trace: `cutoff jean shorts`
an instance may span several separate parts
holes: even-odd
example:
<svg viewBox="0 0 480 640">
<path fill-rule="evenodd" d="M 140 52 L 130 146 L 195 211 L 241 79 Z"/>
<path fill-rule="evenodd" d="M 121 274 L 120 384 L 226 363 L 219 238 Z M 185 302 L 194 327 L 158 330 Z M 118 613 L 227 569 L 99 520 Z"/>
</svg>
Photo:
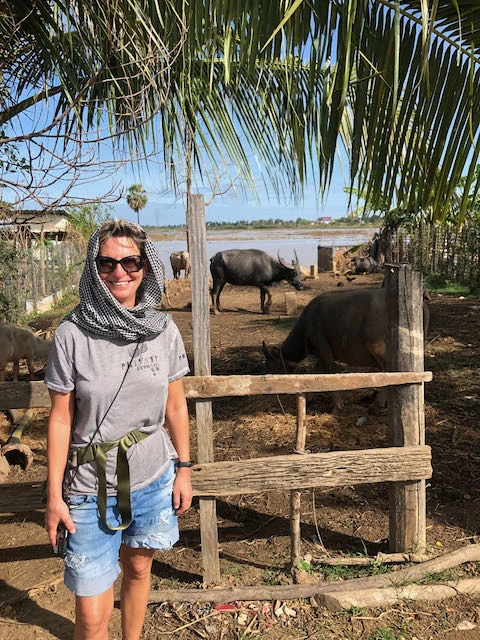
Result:
<svg viewBox="0 0 480 640">
<path fill-rule="evenodd" d="M 67 588 L 78 596 L 91 596 L 101 594 L 110 588 L 120 573 L 119 560 L 119 550 L 122 543 L 133 548 L 170 549 L 179 539 L 178 521 L 172 503 L 172 491 L 175 474 L 173 460 L 166 472 L 154 482 L 142 489 L 131 492 L 131 506 L 132 522 L 126 530 L 112 531 L 107 528 L 99 516 L 97 495 L 68 495 L 66 499 L 76 530 L 75 534 L 69 534 L 65 563 L 64 581 Z M 121 518 L 118 509 L 116 496 L 107 496 L 107 521 L 112 526 L 120 526 Z"/>
</svg>

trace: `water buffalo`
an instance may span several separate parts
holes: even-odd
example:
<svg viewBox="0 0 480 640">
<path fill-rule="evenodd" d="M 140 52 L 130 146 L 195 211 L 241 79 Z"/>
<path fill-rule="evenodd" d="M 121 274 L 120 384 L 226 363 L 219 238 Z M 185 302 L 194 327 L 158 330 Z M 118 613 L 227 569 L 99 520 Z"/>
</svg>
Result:
<svg viewBox="0 0 480 640">
<path fill-rule="evenodd" d="M 272 302 L 272 297 L 270 289 L 272 283 L 285 280 L 298 290 L 303 289 L 299 262 L 295 251 L 295 260 L 290 264 L 279 257 L 275 259 L 263 251 L 255 249 L 232 249 L 216 253 L 210 260 L 210 269 L 213 281 L 213 286 L 211 290 L 212 306 L 214 313 L 222 311 L 220 304 L 220 295 L 226 283 L 234 285 L 259 287 L 262 313 L 269 313 Z"/>
<path fill-rule="evenodd" d="M 357 274 L 365 274 L 374 273 L 379 270 L 379 263 L 373 258 L 369 256 L 363 256 L 361 257 L 356 257 L 354 260 L 354 272 Z"/>
<path fill-rule="evenodd" d="M 386 371 L 386 297 L 384 288 L 362 288 L 357 290 L 323 293 L 312 300 L 305 308 L 287 337 L 280 347 L 269 347 L 263 342 L 263 348 L 268 368 L 272 371 L 288 373 L 293 372 L 298 364 L 309 355 L 317 357 L 317 371 L 324 373 L 335 373 L 335 362 L 340 362 L 356 367 L 370 367 Z M 424 303 L 424 333 L 427 333 L 429 315 L 428 308 Z M 337 409 L 342 407 L 341 395 L 335 391 L 334 402 Z"/>
<path fill-rule="evenodd" d="M 188 251 L 178 251 L 170 253 L 170 261 L 173 273 L 173 279 L 180 279 L 180 273 L 183 269 L 185 278 L 189 276 L 191 268 L 190 257 Z"/>
</svg>

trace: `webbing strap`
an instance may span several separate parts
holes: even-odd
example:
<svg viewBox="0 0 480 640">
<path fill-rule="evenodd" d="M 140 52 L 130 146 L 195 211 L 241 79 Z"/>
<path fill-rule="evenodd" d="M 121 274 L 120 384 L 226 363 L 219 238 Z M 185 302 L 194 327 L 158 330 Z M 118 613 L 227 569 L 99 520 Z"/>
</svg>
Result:
<svg viewBox="0 0 480 640">
<path fill-rule="evenodd" d="M 75 452 L 77 464 L 95 461 L 97 466 L 98 488 L 98 507 L 100 516 L 109 530 L 124 530 L 129 526 L 132 520 L 131 513 L 130 488 L 130 474 L 129 465 L 126 453 L 132 445 L 151 435 L 136 429 L 117 441 L 96 443 Z M 121 525 L 113 526 L 108 523 L 106 517 L 106 505 L 107 501 L 106 476 L 107 452 L 118 445 L 116 470 L 117 474 L 117 495 L 119 512 L 121 517 Z"/>
</svg>

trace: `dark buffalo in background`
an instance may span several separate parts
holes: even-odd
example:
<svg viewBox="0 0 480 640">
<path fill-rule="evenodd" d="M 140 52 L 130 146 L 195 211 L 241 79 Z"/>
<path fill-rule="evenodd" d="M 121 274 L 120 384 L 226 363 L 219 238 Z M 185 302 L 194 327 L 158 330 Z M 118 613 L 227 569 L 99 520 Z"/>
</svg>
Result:
<svg viewBox="0 0 480 640">
<path fill-rule="evenodd" d="M 386 370 L 386 296 L 384 288 L 363 288 L 355 290 L 323 293 L 313 299 L 305 308 L 287 337 L 280 347 L 268 347 L 264 341 L 263 346 L 267 367 L 273 372 L 292 373 L 298 364 L 310 354 L 317 358 L 316 370 L 320 373 L 335 373 L 336 361 L 355 367 L 365 367 Z M 428 307 L 424 303 L 424 335 L 428 332 L 429 316 Z M 335 409 L 342 408 L 341 394 L 335 391 L 334 396 Z"/>
<path fill-rule="evenodd" d="M 354 272 L 357 274 L 368 274 L 377 272 L 380 268 L 378 263 L 370 256 L 356 257 L 354 260 Z"/>
<path fill-rule="evenodd" d="M 225 284 L 244 286 L 254 286 L 260 288 L 261 309 L 263 313 L 269 313 L 272 302 L 272 297 L 270 288 L 273 283 L 285 280 L 298 290 L 303 290 L 300 266 L 295 251 L 295 260 L 290 264 L 279 257 L 278 261 L 265 252 L 257 249 L 233 249 L 218 252 L 210 259 L 210 269 L 213 281 L 213 285 L 211 290 L 212 306 L 214 313 L 221 312 L 220 296 Z"/>
</svg>

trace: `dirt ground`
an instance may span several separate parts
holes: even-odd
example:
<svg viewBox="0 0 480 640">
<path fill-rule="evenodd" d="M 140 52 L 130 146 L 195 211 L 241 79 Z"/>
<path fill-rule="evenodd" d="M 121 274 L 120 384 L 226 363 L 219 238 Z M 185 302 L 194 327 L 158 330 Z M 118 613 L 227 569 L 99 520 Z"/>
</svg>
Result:
<svg viewBox="0 0 480 640">
<path fill-rule="evenodd" d="M 436 556 L 479 542 L 480 458 L 480 432 L 478 421 L 480 398 L 479 359 L 480 299 L 434 295 L 430 303 L 431 321 L 426 347 L 425 369 L 433 371 L 433 381 L 425 386 L 426 441 L 432 448 L 434 474 L 427 487 L 427 552 Z M 149 605 L 142 639 L 151 640 L 171 636 L 184 639 L 241 640 L 265 638 L 395 640 L 441 638 L 455 640 L 480 638 L 480 596 L 459 595 L 440 602 L 407 601 L 384 608 L 360 609 L 331 613 L 311 599 L 282 602 L 237 602 L 230 609 L 212 604 L 164 603 Z M 0 513 L 0 640 L 73 638 L 73 598 L 62 584 L 62 562 L 51 553 L 43 527 L 43 510 Z M 303 492 L 302 501 L 302 549 L 306 579 L 315 582 L 347 579 L 367 574 L 366 570 L 325 564 L 326 558 L 374 556 L 379 552 L 388 552 L 388 487 L 365 485 Z M 217 501 L 222 586 L 290 584 L 289 495 L 275 492 Z M 274 288 L 272 314 L 262 316 L 257 289 L 227 286 L 222 294 L 223 314 L 211 317 L 212 374 L 265 374 L 261 341 L 276 345 L 286 336 L 285 324 L 277 320 L 285 311 L 284 293 L 292 290 L 286 283 Z M 295 447 L 295 397 L 267 396 L 214 400 L 215 460 L 227 460 L 291 453 Z M 331 398 L 323 393 L 310 396 L 307 403 L 307 448 L 313 452 L 369 448 L 386 445 L 386 415 L 371 408 L 368 391 L 348 392 L 346 407 L 340 414 L 331 413 Z M 201 548 L 197 505 L 181 518 L 181 540 L 172 551 L 155 556 L 151 589 L 202 588 Z M 35 410 L 35 420 L 22 439 L 34 452 L 34 462 L 27 471 L 11 466 L 8 483 L 45 480 L 45 450 L 46 410 Z M 170 284 L 171 312 L 182 333 L 191 362 L 193 357 L 189 283 L 183 279 Z M 306 279 L 304 291 L 297 293 L 299 311 L 318 293 L 342 285 L 344 289 L 380 283 L 380 275 L 358 276 L 354 281 L 324 273 L 316 279 Z M 477 576 L 477 563 L 467 563 L 429 580 L 434 583 Z M 110 639 L 121 640 L 119 608 L 114 609 Z M 0 445 L 6 441 L 12 427 L 0 414 Z M 390 566 L 373 563 L 367 573 L 395 570 Z M 195 456 L 195 413 L 192 405 L 192 442 Z M 52 316 L 37 325 L 58 324 L 59 319 Z"/>
</svg>

